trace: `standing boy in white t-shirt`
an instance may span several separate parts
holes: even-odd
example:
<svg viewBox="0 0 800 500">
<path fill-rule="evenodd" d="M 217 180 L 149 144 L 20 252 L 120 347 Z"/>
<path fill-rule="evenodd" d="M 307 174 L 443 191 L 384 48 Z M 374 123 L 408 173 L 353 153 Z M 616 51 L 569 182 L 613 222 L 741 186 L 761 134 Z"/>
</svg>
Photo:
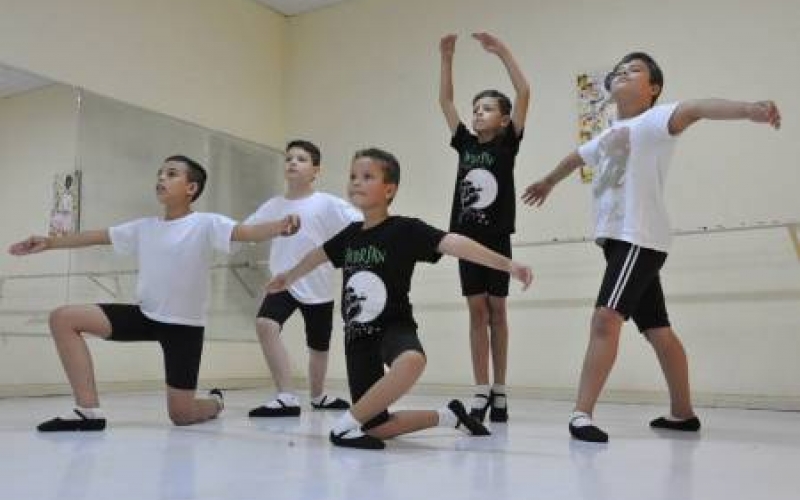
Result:
<svg viewBox="0 0 800 500">
<path fill-rule="evenodd" d="M 617 106 L 618 118 L 610 128 L 563 159 L 552 172 L 526 189 L 523 198 L 528 205 L 541 205 L 555 185 L 580 166 L 588 164 L 595 168 L 593 186 L 596 241 L 602 246 L 607 265 L 591 322 L 589 342 L 583 365 L 575 408 L 570 418 L 569 431 L 575 439 L 593 442 L 607 442 L 608 435 L 592 423 L 592 413 L 616 357 L 622 324 L 631 317 L 654 349 L 664 373 L 670 394 L 670 414 L 650 422 L 651 427 L 683 431 L 698 431 L 701 424 L 694 412 L 691 402 L 687 359 L 683 346 L 670 325 L 660 281 L 660 271 L 666 259 L 671 236 L 663 195 L 667 172 L 677 136 L 700 119 L 723 120 L 745 119 L 779 128 L 780 114 L 773 101 L 743 102 L 714 99 L 693 100 L 654 106 L 663 86 L 663 75 L 655 61 L 646 53 L 636 52 L 627 55 L 615 66 L 606 83 Z"/>
<path fill-rule="evenodd" d="M 334 284 L 334 268 L 329 263 L 318 268 L 293 284 L 289 289 L 266 296 L 257 315 L 256 328 L 261 346 L 275 385 L 277 394 L 265 404 L 250 410 L 250 417 L 276 417 L 299 416 L 301 411 L 299 399 L 293 390 L 290 360 L 281 337 L 282 326 L 298 308 L 303 316 L 309 357 L 308 366 L 308 382 L 312 408 L 319 410 L 343 410 L 349 408 L 349 403 L 342 399 L 326 395 L 324 387 L 332 328 Z M 319 172 L 321 157 L 317 146 L 305 140 L 293 140 L 287 145 L 285 164 L 286 193 L 266 201 L 246 222 L 280 218 L 288 214 L 298 214 L 303 222 L 301 229 L 294 236 L 272 242 L 269 259 L 270 272 L 273 276 L 292 268 L 309 251 L 319 246 L 352 222 L 363 219 L 361 213 L 345 201 L 329 194 L 315 191 L 313 184 Z"/>
<path fill-rule="evenodd" d="M 99 431 L 105 428 L 106 420 L 99 403 L 90 353 L 82 333 L 113 341 L 158 341 L 161 345 L 164 356 L 169 416 L 175 425 L 189 425 L 216 417 L 223 408 L 222 395 L 218 389 L 212 390 L 209 398 L 195 398 L 201 357 L 210 283 L 209 271 L 214 251 L 230 253 L 232 241 L 261 241 L 275 236 L 293 234 L 300 224 L 295 215 L 257 225 L 238 224 L 230 218 L 218 214 L 193 212 L 190 204 L 202 194 L 207 176 L 205 171 L 195 160 L 177 154 L 167 158 L 158 172 L 156 194 L 165 211 L 163 217 L 148 217 L 100 230 L 85 231 L 61 237 L 32 236 L 10 247 L 9 252 L 15 255 L 26 255 L 46 250 L 111 244 L 117 253 L 136 256 L 138 260 L 137 304 L 64 305 L 51 313 L 49 322 L 59 355 L 75 397 L 76 407 L 67 414 L 44 422 L 38 426 L 38 431 Z"/>
</svg>

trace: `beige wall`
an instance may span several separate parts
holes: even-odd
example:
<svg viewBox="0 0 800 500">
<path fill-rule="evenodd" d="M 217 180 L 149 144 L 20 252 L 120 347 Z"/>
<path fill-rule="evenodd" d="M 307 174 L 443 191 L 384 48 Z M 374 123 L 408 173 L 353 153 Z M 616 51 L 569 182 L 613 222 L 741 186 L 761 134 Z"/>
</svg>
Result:
<svg viewBox="0 0 800 500">
<path fill-rule="evenodd" d="M 580 71 L 606 69 L 625 53 L 637 49 L 653 53 L 666 73 L 664 101 L 703 97 L 746 99 L 775 98 L 787 118 L 780 133 L 748 123 L 701 123 L 681 138 L 668 185 L 668 199 L 675 227 L 686 228 L 799 218 L 800 177 L 794 148 L 800 99 L 793 83 L 800 75 L 795 55 L 800 51 L 800 4 L 794 1 L 761 2 L 716 0 L 565 2 L 538 0 L 404 0 L 356 0 L 289 20 L 286 132 L 313 138 L 321 143 L 327 169 L 321 184 L 331 191 L 342 192 L 348 161 L 356 147 L 382 145 L 398 155 L 405 170 L 394 212 L 417 215 L 439 226 L 446 226 L 456 161 L 437 102 L 439 62 L 438 39 L 447 32 L 459 33 L 455 62 L 456 101 L 463 118 L 469 118 L 469 99 L 479 90 L 489 87 L 512 90 L 501 63 L 468 37 L 472 31 L 487 30 L 498 34 L 509 44 L 533 84 L 533 103 L 517 168 L 517 191 L 547 171 L 576 146 L 575 74 Z M 761 395 L 800 406 L 800 368 L 795 359 L 800 346 L 800 266 L 785 229 L 678 238 L 664 274 L 673 320 L 690 353 L 696 391 L 710 395 L 704 401 L 758 400 Z M 574 389 L 585 345 L 589 315 L 602 269 L 600 253 L 586 244 L 517 250 L 518 257 L 532 263 L 539 279 L 529 294 L 512 293 L 510 311 L 512 330 L 509 383 L 513 386 L 551 389 L 566 395 Z M 430 357 L 425 382 L 467 384 L 471 378 L 467 337 L 467 315 L 458 292 L 454 262 L 418 268 L 413 294 L 424 343 Z M 535 211 L 519 205 L 517 242 L 588 235 L 590 206 L 588 188 L 571 178 L 561 185 L 544 208 Z M 610 381 L 609 389 L 646 395 L 664 389 L 655 358 L 631 326 L 626 328 L 618 364 Z"/>
<path fill-rule="evenodd" d="M 66 2 L 39 0 L 0 0 L 0 61 L 62 82 L 79 86 L 98 93 L 261 143 L 281 147 L 283 140 L 283 91 L 282 72 L 285 49 L 285 19 L 249 0 L 73 0 Z"/>
</svg>

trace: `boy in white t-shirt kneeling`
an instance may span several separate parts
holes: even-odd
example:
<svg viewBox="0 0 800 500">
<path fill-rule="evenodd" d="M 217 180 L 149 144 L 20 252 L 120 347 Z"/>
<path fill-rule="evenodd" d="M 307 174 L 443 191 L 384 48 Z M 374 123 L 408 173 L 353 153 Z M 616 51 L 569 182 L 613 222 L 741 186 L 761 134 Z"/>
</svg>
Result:
<svg viewBox="0 0 800 500">
<path fill-rule="evenodd" d="M 164 356 L 169 417 L 175 425 L 188 425 L 214 418 L 223 410 L 222 392 L 217 389 L 211 390 L 208 398 L 196 398 L 196 390 L 202 350 L 209 291 L 209 272 L 214 252 L 230 253 L 232 241 L 262 241 L 278 235 L 290 235 L 297 231 L 299 220 L 293 215 L 260 224 L 240 224 L 220 214 L 193 212 L 191 205 L 202 193 L 207 176 L 203 167 L 188 157 L 178 155 L 167 158 L 158 172 L 156 187 L 157 198 L 164 207 L 164 216 L 142 218 L 105 229 L 85 231 L 60 237 L 32 236 L 11 246 L 8 251 L 14 255 L 27 255 L 52 249 L 71 248 L 111 244 L 117 253 L 134 256 L 138 259 L 137 304 L 63 305 L 50 314 L 50 329 L 75 398 L 75 408 L 66 414 L 44 422 L 38 426 L 38 431 L 101 431 L 107 426 L 105 416 L 100 407 L 91 356 L 83 334 L 89 334 L 111 341 L 156 341 L 161 345 Z"/>
</svg>

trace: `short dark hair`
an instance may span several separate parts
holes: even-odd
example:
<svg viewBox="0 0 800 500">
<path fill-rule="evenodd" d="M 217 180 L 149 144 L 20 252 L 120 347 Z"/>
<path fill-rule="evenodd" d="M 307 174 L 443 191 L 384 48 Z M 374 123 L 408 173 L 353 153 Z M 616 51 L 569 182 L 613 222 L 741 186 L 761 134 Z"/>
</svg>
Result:
<svg viewBox="0 0 800 500">
<path fill-rule="evenodd" d="M 303 150 L 311 156 L 312 162 L 314 166 L 319 166 L 321 161 L 321 154 L 319 149 L 316 145 L 309 141 L 305 140 L 297 139 L 289 142 L 286 147 L 286 152 L 293 148 L 298 148 Z"/>
<path fill-rule="evenodd" d="M 604 83 L 607 90 L 610 90 L 613 76 L 616 71 L 621 65 L 629 63 L 635 60 L 642 61 L 648 68 L 650 85 L 659 85 L 659 92 L 652 99 L 651 105 L 655 103 L 664 87 L 664 79 L 662 70 L 653 58 L 645 52 L 638 51 L 632 52 L 624 56 L 620 61 L 616 63 L 611 73 L 607 75 Z"/>
<path fill-rule="evenodd" d="M 368 158 L 380 163 L 385 183 L 399 185 L 400 179 L 400 168 L 399 163 L 394 155 L 384 150 L 373 147 L 357 150 L 353 157 L 353 161 L 363 158 Z"/>
<path fill-rule="evenodd" d="M 187 177 L 189 181 L 197 184 L 198 188 L 191 200 L 193 202 L 197 200 L 203 192 L 207 179 L 207 172 L 198 162 L 184 155 L 173 155 L 166 158 L 163 162 L 180 162 L 186 165 L 187 169 Z"/>
<path fill-rule="evenodd" d="M 473 98 L 472 102 L 473 106 L 481 99 L 487 97 L 497 99 L 501 114 L 505 116 L 511 114 L 512 106 L 511 100 L 504 94 L 498 90 L 488 89 L 480 92 Z"/>
</svg>

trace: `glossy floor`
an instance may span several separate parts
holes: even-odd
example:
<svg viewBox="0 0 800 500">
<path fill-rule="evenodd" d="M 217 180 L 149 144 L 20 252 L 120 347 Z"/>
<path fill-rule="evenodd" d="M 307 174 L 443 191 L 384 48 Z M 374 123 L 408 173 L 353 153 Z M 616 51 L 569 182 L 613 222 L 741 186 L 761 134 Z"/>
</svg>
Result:
<svg viewBox="0 0 800 500">
<path fill-rule="evenodd" d="M 225 415 L 215 421 L 184 428 L 173 428 L 166 419 L 162 393 L 118 394 L 103 397 L 110 427 L 102 433 L 42 434 L 33 430 L 34 424 L 69 407 L 69 397 L 0 399 L 0 441 L 3 455 L 0 477 L 0 499 L 138 499 L 242 499 L 443 500 L 490 499 L 699 500 L 767 498 L 777 500 L 800 498 L 800 414 L 788 412 L 717 409 L 701 409 L 704 430 L 695 435 L 652 431 L 645 423 L 662 410 L 651 406 L 604 404 L 598 410 L 599 423 L 612 435 L 609 445 L 579 444 L 568 437 L 565 421 L 571 405 L 565 402 L 511 398 L 511 422 L 493 427 L 492 437 L 470 438 L 450 429 L 434 429 L 390 441 L 385 451 L 371 452 L 333 448 L 327 440 L 327 431 L 337 414 L 305 410 L 299 418 L 250 420 L 245 414 L 265 396 L 259 391 L 228 391 Z M 427 395 L 406 398 L 403 408 L 436 408 L 447 399 Z"/>
</svg>

